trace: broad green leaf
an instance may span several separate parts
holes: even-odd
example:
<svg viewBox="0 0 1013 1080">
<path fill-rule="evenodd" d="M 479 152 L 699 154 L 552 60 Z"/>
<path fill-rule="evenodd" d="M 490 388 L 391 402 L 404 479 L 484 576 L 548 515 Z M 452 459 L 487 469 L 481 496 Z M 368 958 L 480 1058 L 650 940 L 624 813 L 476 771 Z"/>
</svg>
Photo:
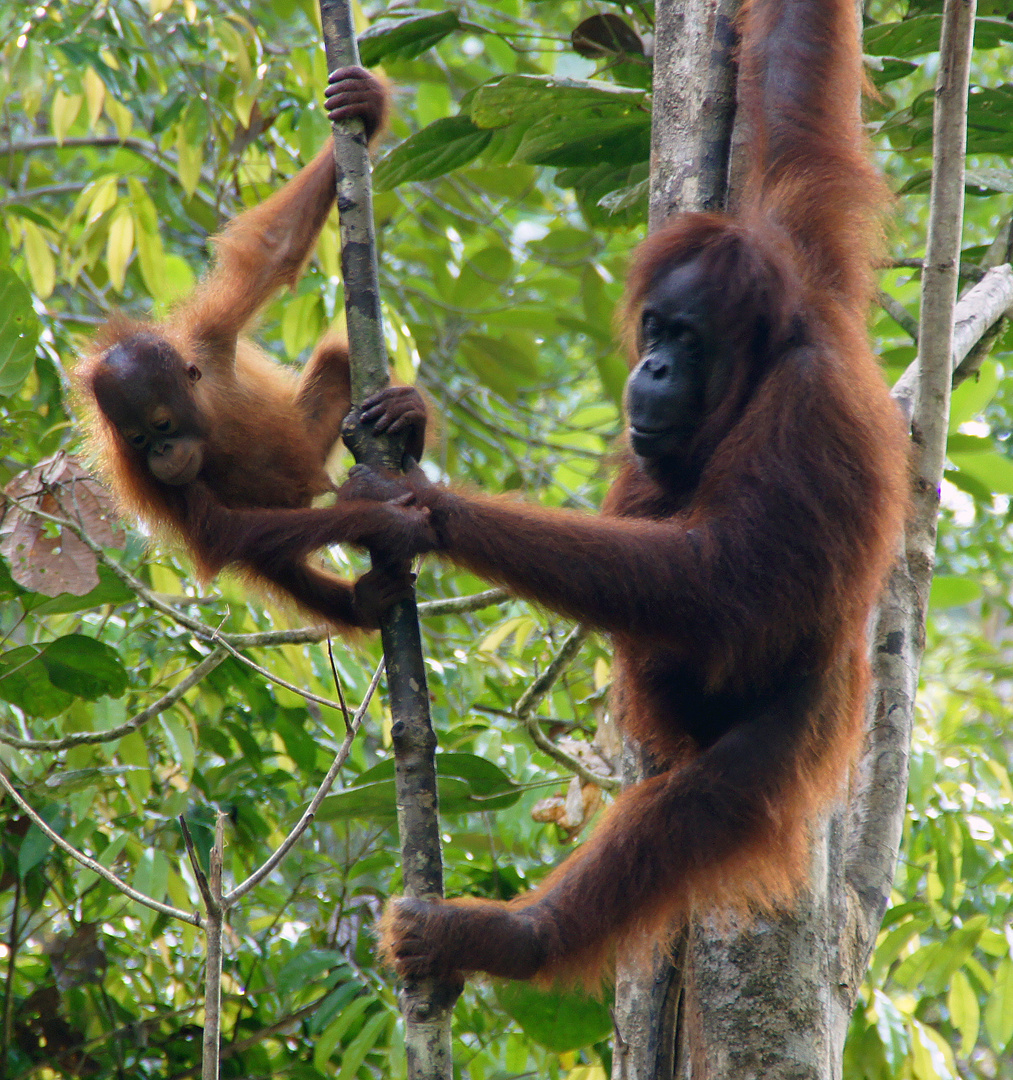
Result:
<svg viewBox="0 0 1013 1080">
<path fill-rule="evenodd" d="M 953 975 L 947 995 L 947 1001 L 951 1022 L 961 1035 L 961 1054 L 966 1057 L 971 1053 L 977 1041 L 981 1017 L 977 997 L 964 970 L 957 970 Z"/>
<path fill-rule="evenodd" d="M 165 295 L 167 284 L 165 254 L 160 231 L 159 216 L 154 204 L 138 179 L 133 177 L 127 179 L 135 225 L 135 243 L 142 276 L 149 293 L 159 299 Z"/>
<path fill-rule="evenodd" d="M 101 117 L 106 88 L 101 78 L 93 67 L 89 66 L 84 74 L 83 79 L 84 90 L 88 108 L 89 120 L 90 124 L 93 128 Z"/>
<path fill-rule="evenodd" d="M 977 436 L 951 431 L 947 440 L 947 452 L 964 454 L 992 452 L 996 449 L 996 445 L 992 438 L 985 436 Z"/>
<path fill-rule="evenodd" d="M 287 355 L 293 359 L 319 338 L 324 327 L 324 315 L 321 298 L 316 292 L 307 294 L 286 300 L 282 322 L 282 337 Z"/>
<path fill-rule="evenodd" d="M 981 167 L 967 169 L 965 176 L 965 187 L 976 189 L 981 193 L 1013 193 L 1013 170 L 996 168 Z"/>
<path fill-rule="evenodd" d="M 117 291 L 122 292 L 124 287 L 126 272 L 134 244 L 134 219 L 129 208 L 123 204 L 117 211 L 110 225 L 107 241 L 106 258 L 110 282 Z"/>
<path fill-rule="evenodd" d="M 18 875 L 23 880 L 28 873 L 36 866 L 45 860 L 53 846 L 53 841 L 33 822 L 30 826 L 18 849 Z M 53 819 L 56 815 L 50 812 L 42 815 L 47 824 L 53 827 Z"/>
<path fill-rule="evenodd" d="M 409 60 L 418 56 L 458 28 L 460 23 L 457 13 L 452 10 L 439 12 L 399 9 L 389 15 L 380 17 L 357 38 L 361 63 L 368 67 L 390 59 Z"/>
<path fill-rule="evenodd" d="M 89 700 L 95 700 L 104 695 L 118 697 L 126 690 L 127 673 L 117 652 L 108 644 L 80 634 L 73 634 L 58 639 L 45 648 L 41 659 L 54 686 L 67 692 Z"/>
<path fill-rule="evenodd" d="M 866 67 L 873 83 L 879 87 L 906 76 L 917 70 L 918 64 L 912 61 L 900 59 L 895 57 L 873 57 Z"/>
<path fill-rule="evenodd" d="M 58 145 L 62 145 L 65 138 L 81 110 L 84 99 L 83 94 L 76 94 L 68 95 L 59 90 L 54 95 L 51 110 L 51 122 L 54 136 Z"/>
<path fill-rule="evenodd" d="M 909 57 L 938 50 L 942 20 L 939 16 L 927 15 L 905 19 L 899 22 L 883 23 L 869 28 L 865 31 L 863 45 L 865 52 L 873 56 Z"/>
<path fill-rule="evenodd" d="M 1008 955 L 1000 963 L 996 972 L 994 984 L 985 1009 L 985 1027 L 992 1047 L 998 1055 L 1002 1053 L 1013 1038 L 1013 960 Z"/>
<path fill-rule="evenodd" d="M 372 996 L 362 996 L 351 1001 L 314 1042 L 313 1059 L 315 1067 L 321 1072 L 325 1072 L 333 1052 L 348 1029 L 375 1000 Z"/>
<path fill-rule="evenodd" d="M 932 580 L 930 595 L 930 606 L 935 609 L 963 606 L 982 598 L 982 586 L 978 580 L 950 575 L 938 575 Z"/>
<path fill-rule="evenodd" d="M 8 396 L 15 393 L 22 385 L 33 367 L 36 347 L 42 327 L 32 307 L 32 298 L 29 289 L 14 272 L 8 269 L 0 269 L 0 397 Z"/>
<path fill-rule="evenodd" d="M 876 989 L 873 998 L 875 1013 L 875 1027 L 881 1043 L 887 1063 L 895 1074 L 898 1071 L 908 1054 L 910 1043 L 907 1027 L 903 1016 L 888 996 Z"/>
<path fill-rule="evenodd" d="M 465 263 L 448 299 L 450 304 L 464 308 L 475 309 L 490 296 L 498 292 L 510 278 L 513 262 L 510 252 L 504 246 L 489 246 L 479 251 Z"/>
<path fill-rule="evenodd" d="M 526 1034 L 554 1052 L 562 1053 L 592 1045 L 607 1037 L 613 1029 L 608 1003 L 573 992 L 563 993 L 544 992 L 526 983 L 513 982 L 496 986 L 496 998 L 499 1005 L 522 1027 Z"/>
<path fill-rule="evenodd" d="M 338 1080 L 353 1080 L 368 1053 L 380 1044 L 394 1018 L 390 1012 L 383 1011 L 369 1018 L 364 1024 L 362 1029 L 352 1040 L 346 1048 L 342 1056 L 341 1069 L 338 1075 Z"/>
<path fill-rule="evenodd" d="M 374 183 L 379 190 L 388 190 L 408 181 L 420 181 L 433 179 L 473 161 L 490 142 L 492 132 L 480 130 L 467 116 L 455 116 L 438 120 L 413 135 L 396 147 L 377 163 L 373 175 Z"/>
<path fill-rule="evenodd" d="M 914 1019 L 911 1024 L 912 1029 L 911 1052 L 911 1068 L 915 1080 L 956 1080 L 956 1071 L 951 1050 L 934 1030 Z"/>
<path fill-rule="evenodd" d="M 550 118 L 563 122 L 587 120 L 592 117 L 632 118 L 638 113 L 649 126 L 648 97 L 644 91 L 619 87 L 604 82 L 531 75 L 507 75 L 479 87 L 471 102 L 471 117 L 480 128 L 500 128 L 514 123 L 530 124 Z"/>
<path fill-rule="evenodd" d="M 976 378 L 964 380 L 953 392 L 951 399 L 949 426 L 951 432 L 956 431 L 960 425 L 974 418 L 988 405 L 995 395 L 1001 382 L 1002 374 L 1000 367 L 994 360 L 986 360 L 982 365 Z"/>
<path fill-rule="evenodd" d="M 118 743 L 116 752 L 121 761 L 135 767 L 126 776 L 127 785 L 137 806 L 142 806 L 150 790 L 152 778 L 148 750 L 143 736 L 140 731 L 133 731 L 121 738 Z"/>
<path fill-rule="evenodd" d="M 347 967 L 346 959 L 343 953 L 332 949 L 308 948 L 295 954 L 287 960 L 276 976 L 277 990 L 282 993 L 290 993 L 303 990 L 307 984 L 317 982 L 325 974 L 337 967 Z"/>
<path fill-rule="evenodd" d="M 446 753 L 437 755 L 438 790 L 441 813 L 447 815 L 485 810 L 502 809 L 514 804 L 522 792 L 499 767 L 486 759 L 467 753 Z M 361 817 L 370 820 L 394 819 L 396 811 L 396 797 L 394 780 L 395 763 L 391 758 L 362 773 L 356 785 L 326 798 L 318 811 L 317 819 L 322 821 Z"/>
<path fill-rule="evenodd" d="M 23 250 L 34 290 L 41 299 L 47 299 L 52 293 L 55 286 L 56 274 L 55 261 L 47 240 L 40 229 L 33 221 L 25 220 L 22 225 L 24 241 Z"/>
<path fill-rule="evenodd" d="M 43 719 L 55 716 L 64 711 L 74 700 L 74 696 L 54 686 L 39 656 L 39 649 L 33 646 L 23 646 L 0 654 L 0 698 L 19 708 L 29 717 Z"/>
<path fill-rule="evenodd" d="M 497 338 L 475 333 L 464 334 L 459 343 L 459 353 L 485 384 L 509 400 L 513 400 L 521 387 L 537 377 L 537 365 L 533 357 L 504 338 Z"/>
<path fill-rule="evenodd" d="M 160 851 L 156 849 L 148 849 L 143 852 L 137 862 L 131 883 L 136 890 L 153 899 L 160 901 L 164 899 L 168 885 L 169 865 L 166 856 Z"/>
<path fill-rule="evenodd" d="M 605 163 L 617 166 L 630 166 L 647 160 L 650 148 L 650 116 L 641 112 L 628 113 L 624 110 L 600 110 L 591 108 L 578 115 L 552 115 L 529 124 L 516 153 L 517 160 L 539 165 L 558 167 L 595 166 Z"/>
<path fill-rule="evenodd" d="M 110 94 L 106 94 L 104 101 L 104 110 L 115 128 L 118 138 L 125 140 L 130 136 L 134 122 L 134 116 L 130 109 Z"/>
<path fill-rule="evenodd" d="M 1013 461 L 997 452 L 950 455 L 954 465 L 963 472 L 984 485 L 993 493 L 1013 495 Z"/>
<path fill-rule="evenodd" d="M 91 224 L 116 205 L 118 198 L 118 184 L 119 178 L 117 174 L 107 174 L 88 185 L 82 193 L 80 205 L 87 206 L 86 224 Z"/>
</svg>

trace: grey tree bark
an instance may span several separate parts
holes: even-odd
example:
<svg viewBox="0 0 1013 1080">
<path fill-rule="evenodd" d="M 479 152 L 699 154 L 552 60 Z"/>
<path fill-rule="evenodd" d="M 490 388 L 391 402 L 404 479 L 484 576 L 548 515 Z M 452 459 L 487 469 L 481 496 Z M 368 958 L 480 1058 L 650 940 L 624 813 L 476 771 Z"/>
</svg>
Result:
<svg viewBox="0 0 1013 1080">
<path fill-rule="evenodd" d="M 669 956 L 656 955 L 651 970 L 643 971 L 620 959 L 616 991 L 616 1049 L 613 1076 L 625 1080 L 669 1080 L 674 1076 L 703 1080 L 838 1080 L 850 1017 L 889 897 L 905 813 L 909 745 L 928 594 L 934 559 L 935 531 L 951 382 L 968 374 L 962 361 L 1013 304 L 1013 270 L 1007 265 L 992 271 L 953 310 L 959 252 L 968 71 L 975 0 L 946 0 L 941 68 L 936 94 L 932 228 L 924 278 L 919 360 L 898 384 L 897 401 L 912 419 L 917 474 L 914 519 L 869 631 L 875 684 L 869 701 L 867 742 L 846 794 L 813 838 L 811 888 L 789 915 L 740 927 L 720 917 L 694 924 Z M 651 202 L 651 229 L 675 211 L 719 208 L 735 198 L 737 153 L 726 150 L 734 124 L 729 79 L 732 18 L 737 4 L 723 0 L 657 0 Z"/>
</svg>

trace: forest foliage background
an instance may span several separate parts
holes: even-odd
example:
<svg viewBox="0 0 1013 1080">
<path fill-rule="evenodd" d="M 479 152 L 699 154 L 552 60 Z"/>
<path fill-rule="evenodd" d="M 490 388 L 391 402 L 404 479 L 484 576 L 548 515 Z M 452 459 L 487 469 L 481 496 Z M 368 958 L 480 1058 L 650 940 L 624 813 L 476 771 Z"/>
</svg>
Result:
<svg viewBox="0 0 1013 1080">
<path fill-rule="evenodd" d="M 362 6 L 362 57 L 391 78 L 397 107 L 374 174 L 386 337 L 397 375 L 424 386 L 440 419 L 428 467 L 434 475 L 583 510 L 599 506 L 618 437 L 625 364 L 612 321 L 629 252 L 645 230 L 650 126 L 650 3 L 426 2 L 417 7 Z M 329 133 L 320 102 L 326 78 L 315 0 L 53 0 L 35 5 L 16 0 L 0 14 L 0 483 L 82 447 L 69 375 L 82 343 L 113 309 L 162 314 L 206 266 L 208 236 L 238 209 L 262 199 L 308 160 Z M 49 825 L 145 893 L 191 911 L 198 898 L 175 818 L 182 813 L 206 853 L 217 807 L 229 814 L 226 878 L 239 882 L 276 846 L 314 791 L 345 735 L 343 714 L 268 679 L 248 661 L 326 700 L 361 701 L 380 654 L 375 640 L 325 645 L 282 634 L 222 660 L 194 688 L 117 739 L 53 748 L 29 743 L 120 726 L 180 683 L 212 650 L 200 628 L 232 635 L 299 627 L 298 617 L 250 597 L 236 579 L 200 585 L 178 553 L 130 529 L 99 560 L 53 524 L 35 533 L 35 565 L 63 566 L 65 592 L 30 577 L 12 554 L 10 517 L 0 552 L 0 764 Z M 894 897 L 853 1024 L 845 1068 L 849 1079 L 1013 1077 L 1013 788 L 1010 776 L 1013 383 L 1006 383 L 1013 333 L 1006 330 L 976 379 L 955 392 L 940 546 L 913 759 L 909 818 Z M 231 915 L 226 948 L 223 1076 L 313 1079 L 404 1075 L 394 984 L 375 959 L 371 928 L 386 896 L 399 890 L 388 711 L 381 690 L 317 824 L 279 870 Z M 200 933 L 135 904 L 67 858 L 8 800 L 0 801 L 0 1075 L 185 1077 L 200 1060 Z M 447 892 L 511 896 L 561 858 L 601 802 L 601 793 L 534 748 L 515 712 L 518 698 L 556 653 L 571 627 L 522 602 L 502 601 L 468 613 L 426 616 L 423 630 L 440 751 Z M 871 333 L 891 379 L 913 358 L 940 4 L 927 0 L 869 0 L 866 41 L 877 97 L 867 107 L 878 158 L 900 198 Z M 462 1074 L 477 1080 L 525 1074 L 591 1080 L 609 1069 L 607 1003 L 471 983 L 455 1013 L 454 1052 Z M 965 285 L 993 260 L 1013 212 L 1013 1 L 981 0 L 974 58 L 964 252 Z M 594 770 L 616 750 L 605 707 L 609 651 L 592 636 L 531 721 Z M 275 356 L 297 366 L 342 309 L 336 224 L 332 221 L 302 282 L 268 309 L 258 334 Z M 484 583 L 427 560 L 418 579 L 422 602 L 480 592 Z M 332 558 L 348 574 L 365 569 L 361 556 L 336 549 Z M 126 567 L 140 587 L 126 585 L 110 565 Z"/>
</svg>

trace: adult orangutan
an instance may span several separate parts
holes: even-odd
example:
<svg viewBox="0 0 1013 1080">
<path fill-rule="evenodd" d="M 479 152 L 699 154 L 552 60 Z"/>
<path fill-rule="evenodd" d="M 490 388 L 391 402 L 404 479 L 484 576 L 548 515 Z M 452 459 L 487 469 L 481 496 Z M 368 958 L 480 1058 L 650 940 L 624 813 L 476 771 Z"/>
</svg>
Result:
<svg viewBox="0 0 1013 1080">
<path fill-rule="evenodd" d="M 679 214 L 648 239 L 632 258 L 626 311 L 634 363 L 626 394 L 630 448 L 598 518 L 472 494 L 430 483 L 418 469 L 405 478 L 354 469 L 348 495 L 401 499 L 402 528 L 377 527 L 372 545 L 431 551 L 540 604 L 609 633 L 615 646 L 615 713 L 627 732 L 647 749 L 662 772 L 622 793 L 584 845 L 533 891 L 505 903 L 482 899 L 392 900 L 382 924 L 382 950 L 405 977 L 482 972 L 512 978 L 596 978 L 617 941 L 643 936 L 664 940 L 697 908 L 725 905 L 756 911 L 789 900 L 807 875 L 807 825 L 837 791 L 861 739 L 868 677 L 866 622 L 896 548 L 907 503 L 907 436 L 866 341 L 865 321 L 886 190 L 868 159 L 858 111 L 861 61 L 854 0 L 748 0 L 741 19 L 740 99 L 751 127 L 751 165 L 738 214 Z"/>
</svg>

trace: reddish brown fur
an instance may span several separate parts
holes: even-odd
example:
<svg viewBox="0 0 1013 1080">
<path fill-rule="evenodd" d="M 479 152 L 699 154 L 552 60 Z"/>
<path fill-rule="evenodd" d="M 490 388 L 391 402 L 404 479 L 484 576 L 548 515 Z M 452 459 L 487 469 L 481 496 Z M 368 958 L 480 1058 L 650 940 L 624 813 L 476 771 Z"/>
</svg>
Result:
<svg viewBox="0 0 1013 1080">
<path fill-rule="evenodd" d="M 394 901 L 383 918 L 381 950 L 405 977 L 482 971 L 513 978 L 596 980 L 615 942 L 665 939 L 700 906 L 763 910 L 789 900 L 807 876 L 807 824 L 835 794 L 860 741 L 868 674 L 864 628 L 895 550 L 906 507 L 906 435 L 865 339 L 865 315 L 886 190 L 868 163 L 857 108 L 861 71 L 853 0 L 751 0 L 742 18 L 741 94 L 752 125 L 752 168 L 740 215 L 680 215 L 641 245 L 630 268 L 628 314 L 634 327 L 646 293 L 664 272 L 693 260 L 707 267 L 714 326 L 727 327 L 722 348 L 738 361 L 725 399 L 704 417 L 677 474 L 629 455 L 597 519 L 434 487 L 417 473 L 408 479 L 417 501 L 428 508 L 438 552 L 492 581 L 611 634 L 615 644 L 615 714 L 664 772 L 622 793 L 588 842 L 533 891 L 505 904 L 488 900 Z M 389 480 L 374 489 L 378 496 L 400 489 Z"/>
<path fill-rule="evenodd" d="M 325 465 L 350 406 L 348 351 L 345 342 L 332 335 L 322 339 L 299 378 L 265 356 L 242 332 L 279 287 L 295 285 L 336 197 L 333 150 L 329 143 L 297 176 L 265 202 L 237 216 L 215 240 L 216 260 L 212 271 L 164 323 L 140 322 L 117 316 L 97 335 L 76 374 L 87 411 L 91 441 L 104 473 L 127 510 L 152 525 L 174 533 L 186 543 L 202 576 L 209 577 L 228 564 L 238 564 L 256 583 L 292 596 L 304 607 L 340 627 L 375 626 L 377 604 L 405 585 L 403 571 L 376 592 L 377 574 L 359 588 L 305 562 L 308 550 L 300 537 L 321 512 L 307 509 L 314 497 L 335 490 Z M 185 403 L 177 412 L 201 432 L 202 467 L 193 481 L 175 486 L 155 478 L 146 451 L 135 449 L 97 404 L 102 378 L 141 396 L 136 385 L 153 364 L 141 363 L 141 375 L 110 377 L 103 367 L 112 348 L 139 341 L 171 345 L 169 384 Z M 382 124 L 387 102 L 381 85 L 364 71 L 350 68 L 333 90 L 334 118 L 359 115 L 373 135 Z M 387 416 L 413 417 L 417 445 L 424 427 L 424 408 L 413 391 L 387 391 Z M 330 511 L 328 521 L 343 513 L 353 516 L 358 530 L 380 509 L 376 504 Z M 264 551 L 265 529 L 270 536 L 300 534 L 284 551 Z M 200 369 L 199 381 L 190 386 L 185 372 L 192 363 Z"/>
</svg>

